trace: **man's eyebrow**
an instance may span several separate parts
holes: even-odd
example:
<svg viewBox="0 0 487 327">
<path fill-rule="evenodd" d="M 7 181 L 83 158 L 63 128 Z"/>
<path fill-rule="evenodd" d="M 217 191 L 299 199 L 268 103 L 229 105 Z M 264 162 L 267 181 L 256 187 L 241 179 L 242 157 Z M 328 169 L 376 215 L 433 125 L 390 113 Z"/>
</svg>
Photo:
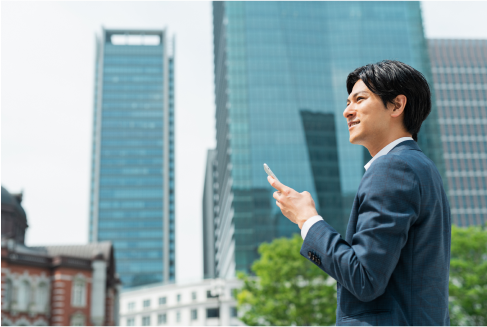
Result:
<svg viewBox="0 0 487 327">
<path fill-rule="evenodd" d="M 351 100 L 349 99 L 355 97 L 358 95 L 362 93 L 364 93 L 368 94 L 369 92 L 365 90 L 364 90 L 357 92 L 351 95 L 347 98 L 347 102 Z"/>
</svg>

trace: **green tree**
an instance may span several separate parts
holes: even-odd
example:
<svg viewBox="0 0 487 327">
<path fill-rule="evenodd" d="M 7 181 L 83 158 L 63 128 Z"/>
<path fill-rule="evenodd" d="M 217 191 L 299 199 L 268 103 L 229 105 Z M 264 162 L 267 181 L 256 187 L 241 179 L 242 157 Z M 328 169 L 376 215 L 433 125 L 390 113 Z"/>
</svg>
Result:
<svg viewBox="0 0 487 327">
<path fill-rule="evenodd" d="M 300 249 L 303 241 L 297 233 L 293 238 L 289 239 L 284 238 L 276 239 L 271 243 L 263 243 L 258 250 L 261 256 L 252 266 L 255 277 L 240 272 L 237 277 L 245 282 L 243 286 L 238 292 L 237 297 L 239 311 L 243 313 L 241 319 L 245 324 L 253 326 L 258 325 L 296 325 L 300 326 L 311 325 L 333 325 L 336 321 L 336 282 L 319 268 L 300 255 Z"/>
<path fill-rule="evenodd" d="M 485 227 L 473 226 L 466 228 L 462 228 L 452 225 L 452 239 L 449 292 L 450 296 L 450 316 L 452 325 L 478 325 L 483 326 L 487 325 L 487 230 Z"/>
</svg>

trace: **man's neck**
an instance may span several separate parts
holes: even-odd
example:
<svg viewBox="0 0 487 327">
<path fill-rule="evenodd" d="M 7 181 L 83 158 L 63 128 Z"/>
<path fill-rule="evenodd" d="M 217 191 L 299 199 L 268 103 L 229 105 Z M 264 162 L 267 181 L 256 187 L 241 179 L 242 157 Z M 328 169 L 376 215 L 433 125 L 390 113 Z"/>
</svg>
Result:
<svg viewBox="0 0 487 327">
<path fill-rule="evenodd" d="M 380 151 L 389 144 L 400 138 L 405 137 L 411 137 L 413 136 L 409 133 L 405 132 L 401 133 L 397 133 L 397 134 L 382 138 L 379 138 L 379 141 L 373 143 L 369 145 L 365 146 L 369 151 L 369 152 L 373 158 L 379 151 Z"/>
</svg>

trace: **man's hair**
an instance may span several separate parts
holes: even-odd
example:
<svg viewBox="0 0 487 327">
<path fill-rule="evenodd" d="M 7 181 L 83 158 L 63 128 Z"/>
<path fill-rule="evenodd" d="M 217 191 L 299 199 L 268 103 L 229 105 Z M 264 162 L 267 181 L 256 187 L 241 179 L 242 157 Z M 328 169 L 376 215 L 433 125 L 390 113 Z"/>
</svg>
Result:
<svg viewBox="0 0 487 327">
<path fill-rule="evenodd" d="M 431 94 L 429 86 L 423 74 L 410 66 L 398 61 L 390 60 L 384 60 L 374 64 L 369 64 L 356 69 L 348 75 L 346 83 L 348 94 L 350 94 L 355 84 L 358 80 L 362 80 L 367 87 L 381 98 L 385 106 L 389 103 L 394 103 L 394 99 L 399 95 L 404 95 L 408 99 L 404 110 L 404 116 L 403 123 L 407 131 L 412 134 L 413 139 L 417 142 L 417 135 L 420 129 L 422 123 L 427 117 L 431 111 Z"/>
</svg>

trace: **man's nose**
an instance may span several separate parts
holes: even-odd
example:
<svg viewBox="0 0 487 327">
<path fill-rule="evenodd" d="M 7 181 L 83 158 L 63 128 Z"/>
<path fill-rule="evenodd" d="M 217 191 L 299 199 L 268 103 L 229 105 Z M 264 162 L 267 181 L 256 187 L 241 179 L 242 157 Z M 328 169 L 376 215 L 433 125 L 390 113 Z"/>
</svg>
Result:
<svg viewBox="0 0 487 327">
<path fill-rule="evenodd" d="M 348 119 L 354 116 L 355 115 L 355 111 L 353 110 L 352 105 L 348 105 L 345 109 L 343 113 L 343 116 L 347 119 Z"/>
</svg>

